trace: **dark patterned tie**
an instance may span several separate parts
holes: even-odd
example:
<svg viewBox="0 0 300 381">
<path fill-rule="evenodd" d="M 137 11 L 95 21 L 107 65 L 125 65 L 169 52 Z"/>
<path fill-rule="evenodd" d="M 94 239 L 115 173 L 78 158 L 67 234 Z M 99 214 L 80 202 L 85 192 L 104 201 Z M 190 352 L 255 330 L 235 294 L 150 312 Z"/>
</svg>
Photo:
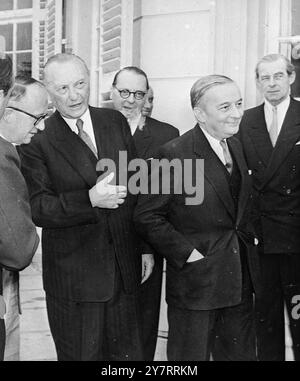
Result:
<svg viewBox="0 0 300 381">
<path fill-rule="evenodd" d="M 98 158 L 97 150 L 96 149 L 88 133 L 83 130 L 83 122 L 80 118 L 76 121 L 76 125 L 78 129 L 78 135 L 85 143 L 87 145 L 97 158 Z"/>
<path fill-rule="evenodd" d="M 223 153 L 225 161 L 225 166 L 227 170 L 230 174 L 232 173 L 233 165 L 232 157 L 231 156 L 225 139 L 224 139 L 220 141 L 220 144 L 223 150 Z"/>
</svg>

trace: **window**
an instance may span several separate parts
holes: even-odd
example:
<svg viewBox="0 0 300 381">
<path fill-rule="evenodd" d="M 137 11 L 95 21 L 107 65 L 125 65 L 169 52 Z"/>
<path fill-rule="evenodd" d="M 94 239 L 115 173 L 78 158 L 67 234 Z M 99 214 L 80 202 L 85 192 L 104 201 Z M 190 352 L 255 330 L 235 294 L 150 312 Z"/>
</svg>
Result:
<svg viewBox="0 0 300 381">
<path fill-rule="evenodd" d="M 33 4 L 33 0 L 1 0 L 0 3 L 0 11 L 5 11 L 9 10 L 22 9 L 32 8 Z"/>
<path fill-rule="evenodd" d="M 32 76 L 32 12 L 33 0 L 0 0 L 0 35 L 2 41 L 4 41 L 4 51 L 12 58 L 15 75 L 22 74 L 28 76 Z"/>
<path fill-rule="evenodd" d="M 17 75 L 20 74 L 31 76 L 32 54 L 32 22 L 20 23 L 15 23 L 17 22 L 4 25 L 0 25 L 0 35 L 4 36 L 5 42 L 5 52 L 9 54 L 13 60 L 14 70 Z"/>
<path fill-rule="evenodd" d="M 109 108 L 111 104 L 109 97 L 112 79 L 117 70 L 124 66 L 132 65 L 132 38 L 133 16 L 133 0 L 94 0 L 94 32 L 92 38 L 93 47 L 92 50 L 92 58 L 93 66 L 91 76 L 91 94 L 94 105 L 104 105 Z"/>
</svg>

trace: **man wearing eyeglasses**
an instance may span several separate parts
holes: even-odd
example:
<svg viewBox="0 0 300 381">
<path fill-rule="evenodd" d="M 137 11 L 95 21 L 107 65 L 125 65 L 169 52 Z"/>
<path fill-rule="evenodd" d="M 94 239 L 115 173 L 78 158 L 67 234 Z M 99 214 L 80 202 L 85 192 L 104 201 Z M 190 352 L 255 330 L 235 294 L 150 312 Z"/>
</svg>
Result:
<svg viewBox="0 0 300 381">
<path fill-rule="evenodd" d="M 139 157 L 145 160 L 150 160 L 156 156 L 159 147 L 180 135 L 178 129 L 168 124 L 149 117 L 142 115 L 142 110 L 145 104 L 148 93 L 150 90 L 146 73 L 137 67 L 125 67 L 116 73 L 112 84 L 111 97 L 115 108 L 125 116 L 129 124 L 133 137 L 137 151 Z M 142 317 L 142 334 L 146 361 L 151 361 L 154 359 L 158 330 L 159 318 L 163 265 L 163 257 L 156 253 L 154 257 L 155 263 L 152 273 L 148 280 L 141 285 L 140 294 Z"/>
<path fill-rule="evenodd" d="M 45 65 L 44 80 L 56 111 L 45 123 L 45 131 L 34 138 L 31 143 L 21 148 L 22 167 L 29 189 L 34 222 L 43 228 L 42 252 L 43 256 L 43 279 L 46 296 L 48 318 L 59 361 L 143 360 L 143 356 L 137 307 L 137 290 L 140 282 L 150 276 L 152 264 L 148 255 L 143 253 L 140 240 L 135 232 L 132 217 L 136 196 L 127 193 L 127 184 L 119 184 L 119 151 L 127 151 L 128 161 L 136 157 L 134 145 L 126 119 L 117 111 L 89 106 L 89 71 L 84 61 L 76 55 L 62 53 L 51 57 Z M 98 177 L 105 174 L 106 169 L 99 168 L 98 159 L 112 159 L 117 167 L 113 184 L 109 184 L 112 174 L 99 181 Z M 142 263 L 144 271 L 141 278 Z"/>
<path fill-rule="evenodd" d="M 15 145 L 30 142 L 31 138 L 39 129 L 43 129 L 42 119 L 46 117 L 48 98 L 45 87 L 34 79 L 17 77 L 13 89 L 9 91 L 2 86 L 1 92 L 6 92 L 7 98 L 0 123 L 0 206 L 0 253 L 1 273 L 4 296 L 0 295 L 0 319 L 5 313 L 6 339 L 4 359 L 8 361 L 19 360 L 19 347 L 20 343 L 19 326 L 19 286 L 18 282 L 19 276 L 18 271 L 29 265 L 38 246 L 39 240 L 35 227 L 32 221 L 27 188 L 25 181 L 20 170 L 20 160 Z M 0 67 L 4 65 L 4 61 L 0 59 Z M 3 84 L 4 78 L 0 78 L 1 85 Z M 4 343 L 1 338 L 0 345 Z"/>
</svg>

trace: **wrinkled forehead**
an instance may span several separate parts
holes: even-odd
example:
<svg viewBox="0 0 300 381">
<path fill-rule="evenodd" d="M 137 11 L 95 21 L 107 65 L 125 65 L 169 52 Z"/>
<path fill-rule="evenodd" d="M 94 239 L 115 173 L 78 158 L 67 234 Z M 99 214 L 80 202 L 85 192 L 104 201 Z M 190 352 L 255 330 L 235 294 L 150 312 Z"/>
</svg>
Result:
<svg viewBox="0 0 300 381">
<path fill-rule="evenodd" d="M 142 75 L 134 72 L 128 71 L 123 71 L 118 75 L 117 79 L 116 86 L 123 89 L 136 90 L 141 90 L 146 92 L 147 90 L 147 85 L 146 78 Z"/>
<path fill-rule="evenodd" d="M 48 94 L 45 87 L 38 84 L 32 84 L 27 87 L 25 96 L 21 98 L 19 102 L 14 102 L 19 104 L 19 108 L 25 109 L 24 110 L 34 114 L 38 114 L 46 112 L 48 107 Z"/>
<path fill-rule="evenodd" d="M 207 102 L 212 102 L 215 104 L 220 105 L 226 103 L 234 103 L 241 100 L 241 93 L 239 88 L 235 82 L 227 82 L 220 84 L 216 84 L 205 91 L 205 92 L 202 96 L 199 101 L 199 105 L 203 104 L 207 104 Z"/>
<path fill-rule="evenodd" d="M 67 61 L 50 63 L 48 67 L 45 68 L 45 81 L 47 84 L 52 83 L 58 84 L 62 84 L 66 82 L 75 82 L 80 79 L 87 79 L 89 76 L 88 72 L 84 64 L 78 60 L 74 59 Z"/>
</svg>

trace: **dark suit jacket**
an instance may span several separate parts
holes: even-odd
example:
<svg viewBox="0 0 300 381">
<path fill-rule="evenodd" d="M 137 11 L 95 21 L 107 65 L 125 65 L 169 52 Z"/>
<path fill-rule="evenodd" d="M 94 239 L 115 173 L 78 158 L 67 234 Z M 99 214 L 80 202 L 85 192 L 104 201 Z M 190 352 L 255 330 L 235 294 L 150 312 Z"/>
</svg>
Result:
<svg viewBox="0 0 300 381">
<path fill-rule="evenodd" d="M 2 295 L 2 267 L 11 270 L 22 270 L 30 264 L 33 256 L 38 246 L 39 240 L 36 230 L 31 218 L 31 213 L 27 188 L 20 169 L 20 160 L 17 151 L 13 145 L 0 137 L 0 235 L 0 308 L 2 313 L 4 310 L 4 301 Z M 5 330 L 3 316 L 0 316 L 0 360 L 3 360 L 5 344 Z"/>
<path fill-rule="evenodd" d="M 264 243 L 264 253 L 300 253 L 300 144 L 296 144 L 300 139 L 300 102 L 292 99 L 274 149 L 271 143 L 267 129 L 264 113 L 264 104 L 246 111 L 242 120 L 240 127 L 239 137 L 242 143 L 247 163 L 253 175 L 257 209 L 257 217 L 261 224 L 258 231 Z"/>
<path fill-rule="evenodd" d="M 39 240 L 35 226 L 32 221 L 28 192 L 25 181 L 20 170 L 20 160 L 15 147 L 10 143 L 0 137 L 0 231 L 0 265 L 10 270 L 22 270 L 30 264 L 33 256 L 38 246 Z"/>
<path fill-rule="evenodd" d="M 142 131 L 141 132 L 138 128 L 133 135 L 137 151 L 138 157 L 146 160 L 157 156 L 159 147 L 171 140 L 179 136 L 179 130 L 171 125 L 157 120 L 153 118 L 146 117 L 146 122 Z"/>
<path fill-rule="evenodd" d="M 160 156 L 171 160 L 177 158 L 183 163 L 184 159 L 191 159 L 193 163 L 192 179 L 195 183 L 195 159 L 204 159 L 204 200 L 202 204 L 189 206 L 185 204 L 186 193 L 179 194 L 141 195 L 135 213 L 136 226 L 142 236 L 151 243 L 156 250 L 167 258 L 167 302 L 180 308 L 200 310 L 219 308 L 238 304 L 241 299 L 241 287 L 242 283 L 239 239 L 245 242 L 251 273 L 255 279 L 257 272 L 257 260 L 253 233 L 249 224 L 246 211 L 248 206 L 251 189 L 251 182 L 238 140 L 234 138 L 228 139 L 228 143 L 237 162 L 241 175 L 241 187 L 237 213 L 234 205 L 224 167 L 211 148 L 200 128 L 196 127 L 162 147 Z M 193 263 L 185 263 L 195 247 L 206 257 Z M 258 284 L 254 279 L 254 288 Z"/>
<path fill-rule="evenodd" d="M 94 186 L 99 175 L 96 171 L 97 160 L 89 148 L 68 126 L 57 111 L 46 122 L 45 130 L 33 138 L 31 144 L 21 147 L 22 170 L 27 181 L 31 200 L 33 219 L 37 225 L 43 227 L 42 241 L 43 259 L 43 279 L 46 292 L 57 298 L 80 301 L 105 301 L 110 299 L 113 293 L 115 266 L 119 267 L 125 291 L 130 294 L 135 291 L 139 283 L 141 270 L 139 241 L 135 233 L 132 221 L 132 212 L 136 201 L 135 196 L 128 195 L 125 202 L 117 209 L 92 208 L 87 191 Z M 117 170 L 116 175 L 118 184 L 119 151 L 127 151 L 129 160 L 136 156 L 134 145 L 126 119 L 117 111 L 90 107 L 91 115 L 99 157 L 111 159 L 115 162 Z"/>
</svg>

